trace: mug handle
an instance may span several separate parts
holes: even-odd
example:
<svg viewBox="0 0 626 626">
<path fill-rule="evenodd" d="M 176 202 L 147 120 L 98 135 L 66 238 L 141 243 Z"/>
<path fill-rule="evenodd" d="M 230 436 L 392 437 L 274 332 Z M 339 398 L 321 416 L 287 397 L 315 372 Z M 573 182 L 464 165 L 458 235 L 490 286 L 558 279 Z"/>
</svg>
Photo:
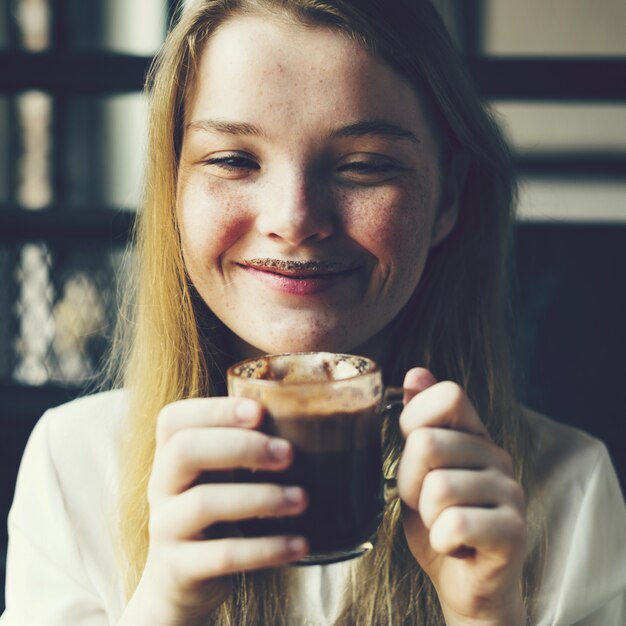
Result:
<svg viewBox="0 0 626 626">
<path fill-rule="evenodd" d="M 391 415 L 393 419 L 399 417 L 401 411 L 404 406 L 405 389 L 401 387 L 386 386 L 383 391 L 383 412 L 386 416 Z M 395 474 L 395 471 L 393 476 L 383 475 L 383 498 L 386 505 L 388 505 L 399 498 Z"/>
</svg>

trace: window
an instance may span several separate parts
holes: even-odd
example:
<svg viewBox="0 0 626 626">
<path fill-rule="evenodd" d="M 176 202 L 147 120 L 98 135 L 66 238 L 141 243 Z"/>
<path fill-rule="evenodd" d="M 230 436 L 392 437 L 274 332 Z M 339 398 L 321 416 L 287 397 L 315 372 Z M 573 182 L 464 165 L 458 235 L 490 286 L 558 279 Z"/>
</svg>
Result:
<svg viewBox="0 0 626 626">
<path fill-rule="evenodd" d="M 116 277 L 124 260 L 125 244 L 140 193 L 145 131 L 145 99 L 142 93 L 144 72 L 161 42 L 175 3 L 164 0 L 65 0 L 0 0 L 0 229 L 0 416 L 4 434 L 1 453 L 0 514 L 5 520 L 13 494 L 14 481 L 22 451 L 32 426 L 46 408 L 67 400 L 88 386 L 106 350 L 118 310 Z M 0 569 L 3 578 L 6 535 L 4 530 L 0 536 Z M 0 578 L 0 613 L 4 585 Z"/>
<path fill-rule="evenodd" d="M 0 85 L 0 128 L 2 132 L 0 176 L 0 272 L 4 286 L 0 304 L 2 319 L 8 320 L 0 364 L 0 380 L 7 384 L 81 386 L 93 375 L 104 352 L 116 313 L 115 270 L 121 263 L 124 235 L 139 200 L 144 151 L 146 101 L 142 91 L 143 73 L 163 38 L 170 9 L 163 0 L 80 2 L 57 3 L 46 0 L 20 0 L 11 7 L 4 2 L 0 48 L 9 71 Z M 117 228 L 117 239 L 110 238 Z"/>
</svg>

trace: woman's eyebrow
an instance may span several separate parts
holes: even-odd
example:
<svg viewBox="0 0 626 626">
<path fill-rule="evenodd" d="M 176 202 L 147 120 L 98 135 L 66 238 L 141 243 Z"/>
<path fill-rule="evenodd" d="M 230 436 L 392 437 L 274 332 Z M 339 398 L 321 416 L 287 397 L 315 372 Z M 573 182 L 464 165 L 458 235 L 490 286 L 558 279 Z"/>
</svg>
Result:
<svg viewBox="0 0 626 626">
<path fill-rule="evenodd" d="M 266 133 L 261 129 L 251 124 L 231 121 L 206 119 L 189 122 L 185 127 L 186 130 L 199 130 L 209 132 L 215 132 L 223 134 L 232 135 L 259 136 L 266 136 Z"/>
<path fill-rule="evenodd" d="M 407 139 L 419 145 L 420 141 L 414 133 L 407 129 L 388 122 L 377 120 L 367 120 L 353 123 L 339 129 L 332 133 L 332 137 L 361 137 L 369 135 L 377 135 L 389 139 Z"/>
<path fill-rule="evenodd" d="M 420 141 L 414 133 L 400 126 L 382 120 L 366 120 L 353 123 L 335 130 L 330 134 L 331 138 L 345 138 L 364 137 L 370 135 L 375 135 L 390 139 L 404 139 L 409 140 L 419 145 Z M 230 135 L 255 136 L 267 137 L 267 133 L 263 129 L 248 123 L 223 120 L 202 119 L 190 122 L 186 125 L 185 130 L 198 130 L 208 132 L 215 132 Z"/>
</svg>

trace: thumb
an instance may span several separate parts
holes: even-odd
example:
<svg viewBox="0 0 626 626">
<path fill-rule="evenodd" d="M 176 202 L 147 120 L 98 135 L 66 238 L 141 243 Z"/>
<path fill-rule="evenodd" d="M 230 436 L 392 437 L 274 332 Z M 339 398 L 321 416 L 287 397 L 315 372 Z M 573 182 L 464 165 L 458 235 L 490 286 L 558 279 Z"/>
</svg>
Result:
<svg viewBox="0 0 626 626">
<path fill-rule="evenodd" d="M 415 396 L 421 392 L 437 383 L 437 379 L 433 375 L 428 369 L 420 367 L 416 367 L 409 370 L 405 375 L 403 384 L 404 392 L 403 401 L 405 405 Z"/>
</svg>

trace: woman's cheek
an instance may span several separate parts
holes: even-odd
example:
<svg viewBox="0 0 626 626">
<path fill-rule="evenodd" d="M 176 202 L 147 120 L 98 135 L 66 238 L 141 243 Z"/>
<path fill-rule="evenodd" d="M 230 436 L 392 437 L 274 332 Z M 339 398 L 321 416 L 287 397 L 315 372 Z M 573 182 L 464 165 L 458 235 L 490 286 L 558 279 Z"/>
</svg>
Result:
<svg viewBox="0 0 626 626">
<path fill-rule="evenodd" d="M 429 237 L 432 230 L 433 210 L 429 195 L 418 194 L 415 190 L 394 187 L 366 189 L 361 193 L 345 194 L 339 203 L 342 208 L 342 224 L 346 234 L 386 264 L 400 257 L 403 262 L 413 260 L 417 257 L 422 256 L 424 247 L 429 248 Z"/>
<path fill-rule="evenodd" d="M 185 254 L 188 258 L 203 257 L 204 265 L 211 265 L 250 229 L 251 219 L 244 194 L 225 189 L 223 185 L 204 185 L 190 180 L 181 191 L 178 211 Z"/>
</svg>

